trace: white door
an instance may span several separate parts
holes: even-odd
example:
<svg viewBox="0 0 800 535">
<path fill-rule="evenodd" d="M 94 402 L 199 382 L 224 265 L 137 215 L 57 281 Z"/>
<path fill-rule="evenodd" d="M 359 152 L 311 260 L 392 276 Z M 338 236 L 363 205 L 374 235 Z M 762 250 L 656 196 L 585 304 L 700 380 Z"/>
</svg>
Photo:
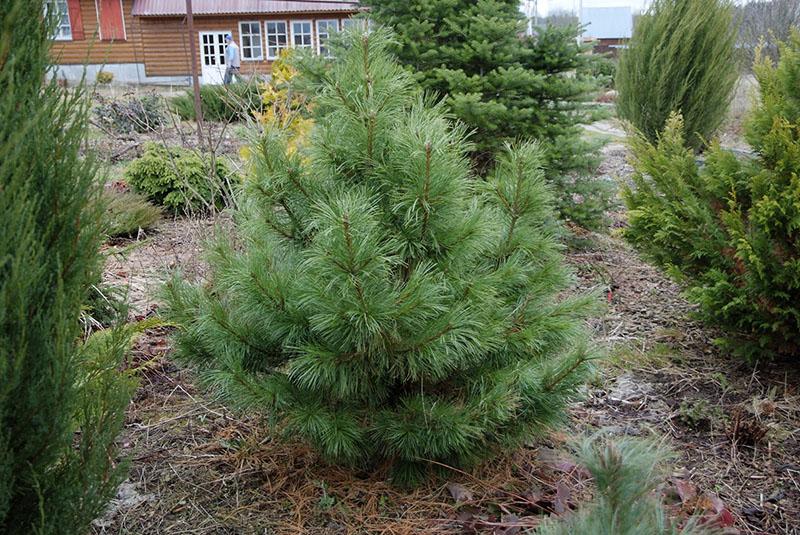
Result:
<svg viewBox="0 0 800 535">
<path fill-rule="evenodd" d="M 226 68 L 225 61 L 225 48 L 226 50 L 225 35 L 231 32 L 221 31 L 222 32 L 199 32 L 200 43 L 202 83 L 218 85 L 223 83 L 224 76 Z"/>
</svg>

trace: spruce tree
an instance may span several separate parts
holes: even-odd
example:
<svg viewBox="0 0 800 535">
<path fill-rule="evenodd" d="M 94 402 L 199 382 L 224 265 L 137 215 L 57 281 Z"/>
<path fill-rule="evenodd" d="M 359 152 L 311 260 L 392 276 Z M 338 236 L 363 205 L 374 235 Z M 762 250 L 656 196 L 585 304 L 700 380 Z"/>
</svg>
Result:
<svg viewBox="0 0 800 535">
<path fill-rule="evenodd" d="M 54 81 L 44 81 L 51 71 L 49 53 L 54 17 L 45 17 L 42 1 L 6 0 L 0 3 L 0 212 L 3 216 L 3 228 L 0 234 L 0 532 L 6 534 L 83 534 L 115 489 L 120 474 L 115 462 L 114 439 L 121 426 L 132 383 L 116 371 L 124 342 L 114 332 L 90 349 L 81 343 L 80 313 L 92 285 L 99 281 L 103 209 L 93 161 L 78 155 L 85 134 L 88 106 L 82 86 L 67 92 Z"/>
<path fill-rule="evenodd" d="M 450 112 L 472 130 L 470 139 L 475 145 L 471 155 L 480 170 L 488 168 L 506 142 L 522 139 L 539 139 L 544 149 L 546 177 L 556 186 L 557 204 L 562 216 L 586 227 L 599 227 L 611 196 L 609 188 L 587 178 L 598 162 L 597 143 L 582 141 L 580 124 L 590 122 L 597 110 L 587 102 L 599 87 L 598 80 L 591 72 L 593 60 L 576 41 L 577 27 L 548 26 L 537 29 L 534 36 L 524 36 L 525 22 L 517 0 L 410 0 L 403 2 L 391 0 L 365 0 L 371 9 L 370 18 L 394 31 L 398 40 L 394 49 L 400 61 L 408 67 L 421 87 L 444 100 Z M 582 195 L 584 206 L 574 206 L 573 199 Z"/>
<path fill-rule="evenodd" d="M 338 57 L 318 79 L 315 123 L 306 147 L 288 149 L 291 132 L 268 127 L 255 139 L 250 151 L 251 176 L 247 177 L 234 237 L 220 238 L 210 252 L 211 278 L 195 286 L 177 276 L 167 287 L 168 317 L 179 325 L 176 340 L 177 354 L 198 368 L 206 382 L 235 406 L 272 416 L 287 432 L 310 443 L 329 461 L 364 467 L 390 466 L 397 482 L 416 482 L 432 461 L 463 466 L 492 454 L 496 447 L 517 444 L 558 421 L 586 375 L 591 357 L 584 343 L 584 318 L 594 299 L 562 297 L 571 279 L 549 228 L 550 200 L 541 169 L 542 150 L 533 142 L 504 150 L 492 175 L 482 182 L 471 179 L 464 128 L 452 124 L 441 105 L 429 104 L 415 88 L 411 78 L 387 51 L 390 41 L 383 31 L 350 34 Z"/>
</svg>

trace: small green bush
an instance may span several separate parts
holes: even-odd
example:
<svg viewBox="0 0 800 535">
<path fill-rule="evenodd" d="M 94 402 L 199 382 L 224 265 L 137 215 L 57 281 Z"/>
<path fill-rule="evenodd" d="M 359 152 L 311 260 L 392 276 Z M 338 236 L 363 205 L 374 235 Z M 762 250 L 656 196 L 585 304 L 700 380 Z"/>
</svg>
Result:
<svg viewBox="0 0 800 535">
<path fill-rule="evenodd" d="M 673 454 L 658 444 L 648 440 L 625 438 L 613 440 L 594 438 L 585 441 L 580 447 L 579 462 L 586 467 L 592 476 L 597 491 L 594 502 L 557 520 L 547 520 L 535 531 L 536 535 L 709 535 L 720 533 L 714 526 L 701 525 L 699 517 L 692 517 L 681 526 L 669 518 L 666 508 L 655 491 L 661 482 L 660 471 Z"/>
<path fill-rule="evenodd" d="M 618 61 L 609 54 L 591 54 L 587 62 L 587 70 L 588 74 L 596 79 L 598 84 L 604 89 L 614 89 L 614 80 L 617 70 Z"/>
<path fill-rule="evenodd" d="M 127 192 L 106 191 L 104 195 L 106 204 L 106 230 L 108 237 L 134 236 L 142 229 L 148 229 L 157 223 L 161 216 L 161 210 L 157 207 L 152 205 L 144 196 L 137 193 Z"/>
<path fill-rule="evenodd" d="M 264 108 L 261 92 L 261 84 L 254 81 L 236 83 L 228 85 L 209 85 L 201 86 L 200 92 L 204 119 L 212 121 L 223 122 L 245 120 L 253 116 L 253 114 L 262 112 Z M 192 90 L 173 98 L 171 104 L 172 109 L 182 120 L 195 120 L 194 96 Z"/>
<path fill-rule="evenodd" d="M 620 204 L 617 197 L 618 188 L 615 182 L 584 174 L 573 174 L 565 176 L 558 176 L 551 179 L 555 191 L 559 193 L 554 202 L 562 220 L 588 230 L 597 231 L 603 231 L 608 228 L 609 222 L 607 212 Z"/>
<path fill-rule="evenodd" d="M 159 96 L 155 94 L 148 94 L 139 98 L 133 97 L 117 100 L 106 100 L 101 97 L 96 97 L 101 103 L 94 110 L 94 115 L 97 121 L 104 127 L 115 132 L 125 134 L 134 132 L 141 133 L 153 131 L 165 122 L 162 104 Z"/>
<path fill-rule="evenodd" d="M 628 121 L 651 142 L 655 142 L 671 113 L 678 112 L 683 115 L 688 135 L 687 142 L 694 150 L 702 149 L 725 118 L 739 74 L 736 49 L 737 29 L 734 23 L 734 6 L 730 0 L 654 0 L 647 12 L 638 19 L 629 47 L 622 52 L 617 70 L 616 87 L 618 91 L 617 106 L 619 116 Z"/>
<path fill-rule="evenodd" d="M 220 158 L 216 158 L 216 169 L 211 173 L 211 160 L 193 151 L 177 147 L 165 147 L 151 142 L 146 144 L 143 156 L 132 162 L 125 172 L 125 179 L 134 190 L 146 195 L 149 200 L 170 210 L 174 213 L 192 213 L 223 208 L 230 199 L 231 190 L 230 185 L 234 176 L 225 162 Z"/>
<path fill-rule="evenodd" d="M 85 331 L 91 331 L 100 328 L 107 328 L 124 323 L 127 315 L 128 308 L 126 300 L 128 294 L 124 288 L 103 282 L 100 282 L 91 286 L 83 306 L 82 319 Z"/>
<path fill-rule="evenodd" d="M 391 468 L 395 482 L 416 483 L 432 469 L 431 460 L 451 466 L 467 465 L 535 436 L 563 419 L 566 404 L 576 396 L 596 357 L 586 344 L 584 325 L 596 299 L 591 296 L 562 297 L 572 281 L 548 224 L 553 216 L 541 164 L 544 155 L 536 142 L 508 148 L 487 180 L 475 180 L 470 172 L 464 126 L 452 126 L 442 106 L 430 106 L 412 83 L 411 75 L 387 52 L 391 41 L 386 31 L 347 35 L 348 45 L 313 90 L 314 126 L 307 146 L 292 151 L 289 144 L 292 132 L 272 126 L 253 142 L 234 240 L 221 236 L 213 248 L 206 282 L 196 285 L 176 277 L 166 288 L 165 318 L 176 325 L 176 355 L 197 368 L 204 381 L 234 406 L 270 416 L 296 438 L 302 438 L 330 461 L 366 469 Z"/>
<path fill-rule="evenodd" d="M 97 83 L 103 85 L 108 85 L 112 82 L 114 78 L 113 73 L 105 71 L 98 71 L 96 78 Z"/>
<path fill-rule="evenodd" d="M 746 124 L 747 139 L 759 155 L 753 160 L 740 160 L 732 153 L 713 144 L 704 165 L 699 166 L 693 153 L 684 144 L 684 126 L 679 116 L 673 116 L 656 146 L 640 136 L 630 141 L 635 160 L 634 188 L 625 188 L 624 199 L 630 211 L 629 226 L 624 236 L 660 266 L 667 268 L 687 284 L 689 297 L 699 304 L 702 315 L 707 321 L 726 329 L 730 348 L 749 357 L 773 354 L 800 355 L 800 92 L 800 32 L 796 31 L 788 44 L 782 46 L 782 58 L 777 68 L 768 60 L 759 60 L 754 69 L 760 86 L 760 102 Z"/>
</svg>

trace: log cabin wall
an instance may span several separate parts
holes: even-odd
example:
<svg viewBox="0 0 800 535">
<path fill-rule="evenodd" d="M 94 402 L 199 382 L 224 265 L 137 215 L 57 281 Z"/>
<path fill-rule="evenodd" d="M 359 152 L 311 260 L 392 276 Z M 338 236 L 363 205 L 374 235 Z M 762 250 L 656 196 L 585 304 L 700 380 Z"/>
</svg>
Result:
<svg viewBox="0 0 800 535">
<path fill-rule="evenodd" d="M 92 64 L 139 63 L 143 61 L 140 34 L 135 28 L 137 21 L 132 15 L 133 0 L 121 0 L 126 39 L 106 40 L 101 39 L 98 17 L 98 6 L 94 0 L 75 0 L 79 8 L 80 22 L 75 20 L 73 9 L 70 9 L 71 21 L 73 29 L 78 25 L 82 26 L 83 35 L 74 35 L 72 40 L 54 40 L 51 50 L 51 55 L 58 64 L 69 65 L 80 65 L 86 63 Z"/>
<path fill-rule="evenodd" d="M 191 73 L 191 68 L 188 36 L 183 18 L 162 18 L 140 17 L 139 22 L 141 30 L 141 40 L 144 51 L 146 71 L 148 76 L 164 76 L 187 75 Z M 261 30 L 263 60 L 248 60 L 242 57 L 241 66 L 241 74 L 270 74 L 272 61 L 267 59 L 265 25 L 267 21 L 285 21 L 289 30 L 291 21 L 312 21 L 312 43 L 315 50 L 318 44 L 317 20 L 338 20 L 341 28 L 341 21 L 350 15 L 343 13 L 300 13 L 298 14 L 264 15 L 252 15 L 196 16 L 194 20 L 195 35 L 193 37 L 199 48 L 199 32 L 223 31 L 232 33 L 235 42 L 241 46 L 239 22 L 259 22 Z M 201 61 L 198 50 L 198 70 Z M 290 29 L 288 39 L 292 40 Z"/>
<path fill-rule="evenodd" d="M 136 17 L 132 15 L 133 0 L 121 0 L 124 20 L 125 39 L 101 40 L 98 2 L 109 0 L 69 0 L 73 28 L 77 25 L 79 30 L 72 40 L 54 40 L 52 50 L 54 61 L 59 65 L 80 66 L 86 64 L 98 66 L 105 64 L 107 69 L 115 64 L 140 64 L 146 76 L 142 82 L 179 77 L 186 77 L 191 74 L 190 53 L 185 17 L 178 16 L 162 17 Z M 195 33 L 192 37 L 198 47 L 198 69 L 201 69 L 199 33 L 207 31 L 223 31 L 232 33 L 235 41 L 241 46 L 239 22 L 258 22 L 260 26 L 263 60 L 249 60 L 242 58 L 241 71 L 243 75 L 270 74 L 272 61 L 267 59 L 265 21 L 286 21 L 288 38 L 291 44 L 291 21 L 312 21 L 312 39 L 314 49 L 318 46 L 317 20 L 338 20 L 340 29 L 343 21 L 355 13 L 340 12 L 271 14 L 195 15 Z M 80 21 L 75 21 L 73 11 L 80 6 Z"/>
</svg>

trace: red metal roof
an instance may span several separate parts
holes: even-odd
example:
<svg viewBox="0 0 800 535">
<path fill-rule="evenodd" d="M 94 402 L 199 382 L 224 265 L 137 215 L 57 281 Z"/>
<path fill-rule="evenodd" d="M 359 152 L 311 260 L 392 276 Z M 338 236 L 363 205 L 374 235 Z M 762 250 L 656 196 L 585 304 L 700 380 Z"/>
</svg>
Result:
<svg viewBox="0 0 800 535">
<path fill-rule="evenodd" d="M 287 0 L 283 1 L 277 0 L 193 0 L 192 9 L 194 15 L 259 14 L 340 12 L 353 12 L 359 9 L 358 1 L 334 0 L 313 0 L 297 1 Z M 133 16 L 178 16 L 186 14 L 186 5 L 185 0 L 134 0 L 132 12 Z"/>
</svg>

